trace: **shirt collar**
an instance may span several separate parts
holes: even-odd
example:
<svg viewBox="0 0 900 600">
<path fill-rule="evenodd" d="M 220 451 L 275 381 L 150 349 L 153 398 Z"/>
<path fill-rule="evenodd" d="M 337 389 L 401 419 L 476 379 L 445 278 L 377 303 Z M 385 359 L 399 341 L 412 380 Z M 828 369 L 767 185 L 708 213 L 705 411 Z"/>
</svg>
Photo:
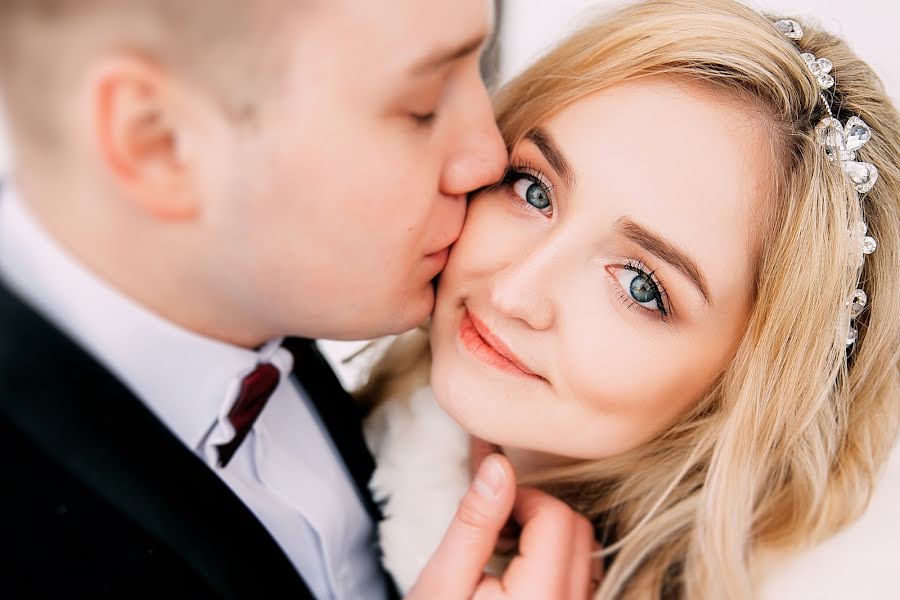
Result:
<svg viewBox="0 0 900 600">
<path fill-rule="evenodd" d="M 122 381 L 184 443 L 196 451 L 221 412 L 236 379 L 252 371 L 259 362 L 269 360 L 279 348 L 280 340 L 271 341 L 256 352 L 199 335 L 175 325 L 137 303 L 94 274 L 65 251 L 44 229 L 9 185 L 4 185 L 0 202 L 0 279 Z M 292 367 L 283 360 L 275 361 L 283 373 Z"/>
</svg>

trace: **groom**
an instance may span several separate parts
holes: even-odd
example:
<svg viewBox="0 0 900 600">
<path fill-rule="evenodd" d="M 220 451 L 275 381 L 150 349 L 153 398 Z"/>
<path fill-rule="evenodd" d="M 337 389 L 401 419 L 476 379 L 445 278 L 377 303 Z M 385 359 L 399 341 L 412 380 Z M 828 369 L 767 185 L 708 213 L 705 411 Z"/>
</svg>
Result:
<svg viewBox="0 0 900 600">
<path fill-rule="evenodd" d="M 501 177 L 506 156 L 478 70 L 478 55 L 493 22 L 487 0 L 390 0 L 383 2 L 292 0 L 20 0 L 0 3 L 0 78 L 14 151 L 14 169 L 0 200 L 0 452 L 4 473 L 4 589 L 35 595 L 77 592 L 122 596 L 192 592 L 200 596 L 256 597 L 383 598 L 392 592 L 378 561 L 373 532 L 378 513 L 365 487 L 373 464 L 361 440 L 357 412 L 311 341 L 313 337 L 368 338 L 410 329 L 428 316 L 434 300 L 432 284 L 461 228 L 468 193 Z M 516 494 L 509 464 L 496 457 L 486 462 L 416 591 L 420 598 L 471 596 Z M 554 590 L 565 571 L 566 540 L 542 545 L 506 589 Z M 546 496 L 527 494 L 531 506 L 517 511 L 566 530 L 578 518 Z"/>
</svg>

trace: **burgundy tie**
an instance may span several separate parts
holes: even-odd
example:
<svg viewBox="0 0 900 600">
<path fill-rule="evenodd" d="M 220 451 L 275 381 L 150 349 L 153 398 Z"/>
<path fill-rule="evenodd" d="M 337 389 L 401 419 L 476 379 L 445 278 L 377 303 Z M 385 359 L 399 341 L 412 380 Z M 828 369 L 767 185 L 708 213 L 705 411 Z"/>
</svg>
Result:
<svg viewBox="0 0 900 600">
<path fill-rule="evenodd" d="M 280 371 L 270 363 L 262 363 L 242 380 L 238 396 L 227 416 L 235 431 L 235 435 L 230 442 L 217 446 L 218 452 L 218 465 L 223 468 L 227 465 L 245 438 L 264 407 L 268 399 L 278 386 L 280 379 Z"/>
</svg>

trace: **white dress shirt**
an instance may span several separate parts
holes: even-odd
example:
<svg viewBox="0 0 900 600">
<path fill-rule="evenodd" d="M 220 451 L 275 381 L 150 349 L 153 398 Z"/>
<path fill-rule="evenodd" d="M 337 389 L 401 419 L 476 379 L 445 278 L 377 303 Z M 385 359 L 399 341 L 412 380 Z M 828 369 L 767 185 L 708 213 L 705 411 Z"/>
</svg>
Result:
<svg viewBox="0 0 900 600">
<path fill-rule="evenodd" d="M 23 201 L 5 183 L 0 206 L 0 279 L 82 347 L 129 388 L 158 418 L 238 495 L 272 535 L 319 599 L 378 599 L 384 597 L 384 584 L 375 550 L 373 525 L 338 453 L 302 387 L 291 374 L 293 356 L 275 340 L 256 352 L 191 333 L 152 313 L 97 277 L 60 247 L 29 212 Z M 272 362 L 284 376 L 245 440 L 225 468 L 217 467 L 214 445 L 230 440 L 233 432 L 226 416 L 236 396 L 240 380 L 262 362 Z"/>
</svg>

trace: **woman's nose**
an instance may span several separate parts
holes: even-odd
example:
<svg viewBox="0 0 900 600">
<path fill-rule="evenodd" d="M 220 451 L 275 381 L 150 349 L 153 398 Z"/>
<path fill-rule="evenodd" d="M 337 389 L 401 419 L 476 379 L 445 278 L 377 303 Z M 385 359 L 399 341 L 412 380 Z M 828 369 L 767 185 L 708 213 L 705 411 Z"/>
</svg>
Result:
<svg viewBox="0 0 900 600">
<path fill-rule="evenodd" d="M 503 315 L 523 322 L 534 330 L 546 330 L 552 327 L 556 318 L 556 306 L 552 299 L 552 279 L 550 271 L 552 260 L 552 256 L 535 253 L 524 259 L 511 263 L 497 272 L 491 277 L 489 285 L 490 300 L 494 308 Z"/>
</svg>

